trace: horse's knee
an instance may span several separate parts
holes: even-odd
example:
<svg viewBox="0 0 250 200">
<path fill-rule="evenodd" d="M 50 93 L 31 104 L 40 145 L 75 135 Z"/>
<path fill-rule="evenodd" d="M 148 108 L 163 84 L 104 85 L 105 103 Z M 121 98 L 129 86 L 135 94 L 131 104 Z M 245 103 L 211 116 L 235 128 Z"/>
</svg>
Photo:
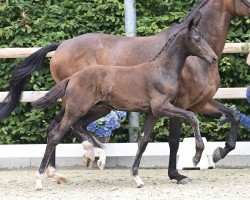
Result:
<svg viewBox="0 0 250 200">
<path fill-rule="evenodd" d="M 205 147 L 203 141 L 196 144 L 196 150 L 200 151 L 201 153 L 203 151 Z"/>
<path fill-rule="evenodd" d="M 187 117 L 189 122 L 193 125 L 194 125 L 198 126 L 199 122 L 198 118 L 197 118 L 193 112 L 189 111 L 188 111 L 186 115 L 186 117 Z"/>
<path fill-rule="evenodd" d="M 54 146 L 57 146 L 60 141 L 61 137 L 59 136 L 58 132 L 55 132 L 51 131 L 48 136 L 47 144 Z"/>
<path fill-rule="evenodd" d="M 232 120 L 235 124 L 239 124 L 240 122 L 240 115 L 238 113 L 234 113 L 232 116 Z"/>
<path fill-rule="evenodd" d="M 231 151 L 235 149 L 236 145 L 236 143 L 234 143 L 226 142 L 226 148 L 227 148 Z"/>
</svg>

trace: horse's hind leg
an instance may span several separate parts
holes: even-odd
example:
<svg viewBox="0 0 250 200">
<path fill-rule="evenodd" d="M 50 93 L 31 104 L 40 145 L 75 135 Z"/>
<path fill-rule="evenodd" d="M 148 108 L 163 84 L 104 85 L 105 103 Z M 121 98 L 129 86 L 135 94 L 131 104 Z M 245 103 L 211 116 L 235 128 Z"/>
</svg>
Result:
<svg viewBox="0 0 250 200">
<path fill-rule="evenodd" d="M 58 184 L 66 183 L 67 181 L 66 177 L 61 174 L 58 173 L 56 169 L 56 147 L 55 147 L 51 154 L 49 161 L 48 167 L 46 171 L 46 177 L 55 179 Z M 47 135 L 49 135 L 49 134 L 53 129 L 54 128 L 59 124 L 62 119 L 63 115 L 64 115 L 65 111 L 63 108 L 59 113 L 54 119 L 48 127 L 47 130 Z"/>
<path fill-rule="evenodd" d="M 74 126 L 74 129 L 76 133 L 87 140 L 82 143 L 86 151 L 83 157 L 84 162 L 87 167 L 91 167 L 95 158 L 94 148 L 95 148 L 99 155 L 99 159 L 97 162 L 98 167 L 102 170 L 104 169 L 106 160 L 106 154 L 104 145 L 95 138 L 91 133 L 87 131 L 87 126 L 92 122 L 110 113 L 110 109 L 104 107 L 98 106 L 96 106 L 90 110 L 83 118 L 81 118 L 79 124 L 78 122 L 78 126 Z"/>
<path fill-rule="evenodd" d="M 231 109 L 218 102 L 217 101 L 212 99 L 206 104 L 202 106 L 197 106 L 191 109 L 207 115 L 218 115 L 225 114 L 229 116 L 231 123 L 231 128 L 230 133 L 228 137 L 224 148 L 219 147 L 216 149 L 215 150 L 213 154 L 213 161 L 216 162 L 217 162 L 222 159 L 231 151 L 235 149 L 237 138 L 238 129 L 240 120 L 240 116 Z"/>
<path fill-rule="evenodd" d="M 36 185 L 35 189 L 37 190 L 41 190 L 42 188 L 42 180 L 46 177 L 45 174 L 46 171 L 49 163 L 50 158 L 55 148 L 65 134 L 69 129 L 78 119 L 72 115 L 66 114 L 58 125 L 53 128 L 48 135 L 48 138 L 45 153 L 38 171 L 36 178 Z"/>
<path fill-rule="evenodd" d="M 94 154 L 94 147 L 95 148 L 99 155 L 99 159 L 97 162 L 98 167 L 102 170 L 104 169 L 106 160 L 106 154 L 104 145 L 95 138 L 92 134 L 87 131 L 87 126 L 94 121 L 110 113 L 110 109 L 100 106 L 96 106 L 90 110 L 83 118 L 81 118 L 82 123 L 81 124 L 82 126 L 78 128 L 77 132 L 86 138 L 90 143 L 87 144 L 90 150 L 92 150 L 93 152 L 90 151 L 85 153 L 93 154 Z M 84 162 L 90 163 L 93 161 L 89 160 L 89 156 L 85 156 L 87 155 L 85 154 L 83 158 L 86 161 Z M 93 143 L 93 147 L 92 145 Z"/>
<path fill-rule="evenodd" d="M 173 179 L 177 180 L 177 183 L 181 184 L 185 184 L 190 182 L 191 180 L 187 177 L 180 174 L 178 172 L 176 168 L 176 160 L 177 152 L 179 147 L 179 143 L 181 131 L 182 119 L 178 118 L 170 118 L 169 121 L 169 140 L 170 154 L 168 171 L 168 175 L 171 180 Z"/>
<path fill-rule="evenodd" d="M 154 126 L 156 123 L 158 119 L 159 118 L 154 117 L 154 115 L 146 115 L 145 118 L 143 130 L 143 132 L 138 142 L 138 149 L 136 155 L 136 157 L 132 166 L 131 172 L 133 177 L 136 182 L 138 188 L 142 187 L 144 184 L 140 177 L 139 178 L 138 171 L 139 165 L 143 154 L 146 148 L 152 134 Z"/>
</svg>

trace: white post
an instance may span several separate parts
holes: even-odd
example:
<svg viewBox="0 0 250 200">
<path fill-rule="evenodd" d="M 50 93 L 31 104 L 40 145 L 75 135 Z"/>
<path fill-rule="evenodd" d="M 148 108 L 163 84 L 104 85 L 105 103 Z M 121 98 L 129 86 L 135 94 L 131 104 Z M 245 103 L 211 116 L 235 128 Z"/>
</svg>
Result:
<svg viewBox="0 0 250 200">
<path fill-rule="evenodd" d="M 124 0 L 125 8 L 125 28 L 126 36 L 132 37 L 136 36 L 136 15 L 135 0 Z M 130 127 L 129 134 L 129 142 L 137 142 L 137 133 L 134 129 L 139 127 L 139 113 L 133 112 L 131 112 L 129 116 L 129 124 L 131 128 Z"/>
<path fill-rule="evenodd" d="M 246 62 L 250 67 L 250 51 L 247 58 L 247 62 Z"/>
</svg>

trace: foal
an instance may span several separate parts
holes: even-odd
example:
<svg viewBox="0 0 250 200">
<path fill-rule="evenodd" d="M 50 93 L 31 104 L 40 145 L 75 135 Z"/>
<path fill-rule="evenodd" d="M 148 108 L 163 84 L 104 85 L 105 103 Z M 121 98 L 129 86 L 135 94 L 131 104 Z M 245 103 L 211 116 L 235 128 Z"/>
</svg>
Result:
<svg viewBox="0 0 250 200">
<path fill-rule="evenodd" d="M 85 68 L 75 74 L 71 77 L 63 80 L 54 87 L 42 98 L 32 103 L 35 108 L 44 108 L 53 103 L 59 98 L 63 98 L 65 105 L 65 111 L 63 117 L 59 123 L 53 128 L 49 134 L 45 153 L 36 178 L 36 190 L 42 189 L 42 179 L 47 168 L 51 153 L 71 126 L 77 127 L 80 126 L 81 119 L 94 105 L 101 105 L 113 109 L 129 111 L 137 111 L 146 113 L 146 121 L 151 119 L 156 120 L 161 117 L 167 116 L 172 117 L 179 117 L 189 122 L 194 129 L 196 142 L 196 153 L 193 159 L 195 165 L 199 163 L 204 147 L 200 134 L 198 121 L 193 113 L 176 107 L 172 104 L 178 91 L 178 83 L 186 58 L 191 55 L 197 56 L 211 64 L 217 62 L 217 57 L 204 38 L 196 28 L 201 18 L 197 20 L 192 19 L 188 22 L 176 26 L 173 36 L 168 40 L 161 50 L 153 60 L 147 63 L 129 67 L 113 66 L 93 66 Z M 132 168 L 132 173 L 139 188 L 144 184 L 138 176 L 138 169 L 140 160 L 143 152 L 149 139 L 149 134 L 144 133 L 138 149 L 136 160 Z"/>
</svg>

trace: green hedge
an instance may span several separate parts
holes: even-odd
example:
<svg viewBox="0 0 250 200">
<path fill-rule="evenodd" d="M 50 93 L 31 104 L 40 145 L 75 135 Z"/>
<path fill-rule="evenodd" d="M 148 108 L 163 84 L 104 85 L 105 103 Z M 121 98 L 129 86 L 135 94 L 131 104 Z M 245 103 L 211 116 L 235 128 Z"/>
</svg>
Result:
<svg viewBox="0 0 250 200">
<path fill-rule="evenodd" d="M 56 41 L 61 41 L 82 34 L 92 32 L 98 32 L 124 35 L 124 12 L 123 1 L 119 0 L 87 0 L 83 1 L 75 0 L 8 0 L 0 4 L 0 47 L 27 47 L 44 46 Z M 36 110 L 32 109 L 29 103 L 22 103 L 17 110 L 13 113 L 11 117 L 0 123 L 0 143 L 8 144 L 11 143 L 44 143 L 46 140 L 45 130 L 48 125 L 60 108 L 60 105 L 53 109 L 45 110 Z M 151 35 L 167 28 L 174 23 L 178 23 L 185 16 L 196 1 L 192 0 L 185 1 L 179 0 L 138 0 L 136 5 L 137 9 L 138 19 L 137 23 L 138 27 L 137 31 L 138 35 Z M 243 86 L 250 82 L 250 71 L 245 62 L 246 55 L 227 55 L 222 58 L 220 70 L 222 80 L 220 86 L 227 87 L 232 87 Z M 217 119 L 200 116 L 202 135 L 211 140 L 225 140 L 227 133 L 229 133 L 229 124 L 219 127 L 217 125 Z M 47 90 L 55 84 L 49 73 L 49 60 L 46 60 L 46 66 L 41 71 L 34 74 L 31 79 L 25 90 Z M 249 40 L 250 36 L 250 20 L 241 18 L 233 21 L 228 37 L 228 41 L 237 42 Z M 8 90 L 8 83 L 11 70 L 21 59 L 0 59 L 0 90 L 4 91 Z M 155 130 L 154 141 L 166 141 L 168 133 L 167 119 L 163 118 L 156 125 Z M 125 122 L 122 127 L 114 132 L 112 139 L 113 142 L 123 142 L 128 140 L 128 127 Z M 249 107 L 245 100 L 233 100 L 229 101 L 223 101 L 229 105 L 236 104 L 239 110 L 249 113 Z M 247 130 L 241 127 L 239 131 L 239 140 L 250 140 L 250 135 Z M 186 136 L 190 136 L 194 133 L 188 125 L 184 125 L 182 137 Z M 72 136 L 67 136 L 64 141 L 71 142 L 75 140 Z M 143 116 L 141 116 L 141 124 L 143 120 Z"/>
</svg>

